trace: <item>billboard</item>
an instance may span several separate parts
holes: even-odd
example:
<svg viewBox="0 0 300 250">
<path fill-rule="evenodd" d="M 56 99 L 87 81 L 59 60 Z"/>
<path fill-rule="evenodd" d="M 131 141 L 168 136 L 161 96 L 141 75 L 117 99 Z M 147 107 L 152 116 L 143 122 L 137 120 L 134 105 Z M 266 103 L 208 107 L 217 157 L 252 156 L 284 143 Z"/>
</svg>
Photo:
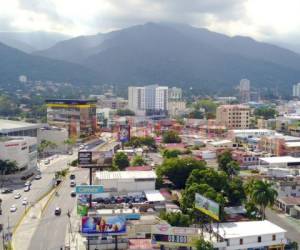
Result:
<svg viewBox="0 0 300 250">
<path fill-rule="evenodd" d="M 193 246 L 196 240 L 200 238 L 201 236 L 200 230 L 198 228 L 178 227 L 173 227 L 168 224 L 157 224 L 151 226 L 152 239 L 152 243 L 154 243 L 172 246 Z"/>
<path fill-rule="evenodd" d="M 77 185 L 76 188 L 76 193 L 79 194 L 94 194 L 103 193 L 104 191 L 104 189 L 102 185 Z"/>
<path fill-rule="evenodd" d="M 89 195 L 83 194 L 79 194 L 77 197 L 77 214 L 81 216 L 86 216 L 88 212 L 89 204 Z"/>
<path fill-rule="evenodd" d="M 101 234 L 108 235 L 116 235 L 125 234 L 126 232 L 126 220 L 124 216 L 109 216 L 105 217 L 99 216 L 95 215 L 97 216 L 86 216 L 82 217 L 82 233 L 88 235 L 97 235 Z"/>
<path fill-rule="evenodd" d="M 128 142 L 130 139 L 130 126 L 128 125 L 120 125 L 118 137 L 119 137 L 119 141 L 123 143 Z"/>
<path fill-rule="evenodd" d="M 195 207 L 202 212 L 207 215 L 214 219 L 219 221 L 219 213 L 220 211 L 219 204 L 197 193 L 195 195 Z"/>
<path fill-rule="evenodd" d="M 88 151 L 79 151 L 78 154 L 78 164 L 81 165 L 91 165 L 92 163 L 92 152 Z"/>
</svg>

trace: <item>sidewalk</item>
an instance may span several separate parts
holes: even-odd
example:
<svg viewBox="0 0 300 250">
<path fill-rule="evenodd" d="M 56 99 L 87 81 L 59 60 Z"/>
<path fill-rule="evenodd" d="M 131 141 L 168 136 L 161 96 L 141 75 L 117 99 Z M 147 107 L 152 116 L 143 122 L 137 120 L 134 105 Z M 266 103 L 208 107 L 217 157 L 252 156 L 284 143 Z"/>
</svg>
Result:
<svg viewBox="0 0 300 250">
<path fill-rule="evenodd" d="M 86 246 L 85 243 L 86 239 L 83 237 L 81 235 L 78 231 L 81 224 L 80 221 L 80 216 L 78 216 L 76 210 L 76 206 L 75 209 L 72 211 L 69 223 L 67 229 L 65 241 L 65 246 L 69 246 L 69 250 L 86 250 Z"/>
<path fill-rule="evenodd" d="M 29 250 L 30 242 L 30 240 L 33 236 L 40 221 L 43 211 L 49 200 L 55 191 L 56 190 L 52 190 L 52 191 L 37 203 L 32 206 L 33 207 L 28 208 L 27 212 L 20 221 L 19 225 L 17 225 L 12 237 L 12 245 L 14 250 Z"/>
</svg>

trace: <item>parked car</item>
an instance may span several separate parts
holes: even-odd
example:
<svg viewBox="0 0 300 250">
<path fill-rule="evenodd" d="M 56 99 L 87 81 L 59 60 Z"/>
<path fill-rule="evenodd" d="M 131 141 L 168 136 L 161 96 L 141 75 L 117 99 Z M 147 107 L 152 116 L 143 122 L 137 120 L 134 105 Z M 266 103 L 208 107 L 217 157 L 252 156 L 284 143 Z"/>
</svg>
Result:
<svg viewBox="0 0 300 250">
<path fill-rule="evenodd" d="M 45 165 L 49 165 L 50 164 L 50 160 L 48 159 L 47 158 L 44 162 Z"/>
<path fill-rule="evenodd" d="M 76 182 L 73 180 L 71 180 L 70 185 L 70 187 L 75 187 L 76 186 Z"/>
<path fill-rule="evenodd" d="M 23 198 L 22 203 L 22 205 L 26 206 L 28 203 L 27 198 Z"/>
<path fill-rule="evenodd" d="M 4 189 L 0 192 L 3 194 L 11 193 L 14 191 L 11 189 Z"/>
<path fill-rule="evenodd" d="M 72 196 L 70 197 L 76 197 L 76 192 L 75 191 L 71 191 L 70 195 Z"/>
<path fill-rule="evenodd" d="M 24 191 L 25 192 L 29 192 L 30 190 L 30 186 L 25 186 Z"/>
<path fill-rule="evenodd" d="M 71 174 L 70 176 L 70 180 L 75 180 L 76 177 L 75 174 Z"/>
<path fill-rule="evenodd" d="M 10 208 L 10 212 L 16 212 L 17 210 L 17 209 L 16 205 L 12 205 Z"/>
<path fill-rule="evenodd" d="M 56 216 L 60 216 L 61 214 L 61 208 L 57 207 L 56 206 L 54 213 Z"/>
<path fill-rule="evenodd" d="M 25 183 L 25 187 L 30 186 L 31 186 L 31 181 L 26 181 Z"/>
<path fill-rule="evenodd" d="M 40 174 L 39 174 L 35 176 L 35 180 L 40 180 L 42 178 Z"/>
<path fill-rule="evenodd" d="M 20 193 L 16 193 L 14 196 L 15 199 L 17 199 L 21 198 L 21 194 Z"/>
</svg>

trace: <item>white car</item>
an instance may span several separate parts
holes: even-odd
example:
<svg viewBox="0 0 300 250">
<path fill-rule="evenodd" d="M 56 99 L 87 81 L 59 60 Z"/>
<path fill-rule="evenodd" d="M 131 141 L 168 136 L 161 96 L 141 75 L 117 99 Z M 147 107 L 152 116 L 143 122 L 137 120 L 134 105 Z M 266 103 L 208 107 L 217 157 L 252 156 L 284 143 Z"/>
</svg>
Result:
<svg viewBox="0 0 300 250">
<path fill-rule="evenodd" d="M 50 160 L 48 159 L 47 158 L 44 162 L 45 165 L 49 165 L 50 164 Z"/>
<path fill-rule="evenodd" d="M 21 198 L 21 194 L 20 193 L 16 193 L 14 196 L 15 199 L 17 199 Z"/>
<path fill-rule="evenodd" d="M 10 208 L 10 212 L 16 212 L 17 208 L 16 205 L 12 205 Z"/>
<path fill-rule="evenodd" d="M 22 203 L 22 205 L 26 206 L 28 203 L 27 198 L 23 198 Z"/>
</svg>

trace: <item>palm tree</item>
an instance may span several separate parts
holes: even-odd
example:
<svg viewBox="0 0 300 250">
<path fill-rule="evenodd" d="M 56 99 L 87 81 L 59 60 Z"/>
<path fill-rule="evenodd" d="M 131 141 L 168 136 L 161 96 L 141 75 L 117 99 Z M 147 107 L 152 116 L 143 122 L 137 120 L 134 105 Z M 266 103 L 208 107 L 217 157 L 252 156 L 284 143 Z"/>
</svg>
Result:
<svg viewBox="0 0 300 250">
<path fill-rule="evenodd" d="M 273 188 L 273 184 L 269 182 L 260 180 L 256 180 L 253 184 L 250 196 L 253 202 L 258 205 L 260 206 L 260 211 L 262 216 L 262 220 L 266 219 L 265 218 L 265 210 L 267 206 L 272 206 L 274 203 L 276 199 L 278 194 L 276 190 Z"/>
</svg>

